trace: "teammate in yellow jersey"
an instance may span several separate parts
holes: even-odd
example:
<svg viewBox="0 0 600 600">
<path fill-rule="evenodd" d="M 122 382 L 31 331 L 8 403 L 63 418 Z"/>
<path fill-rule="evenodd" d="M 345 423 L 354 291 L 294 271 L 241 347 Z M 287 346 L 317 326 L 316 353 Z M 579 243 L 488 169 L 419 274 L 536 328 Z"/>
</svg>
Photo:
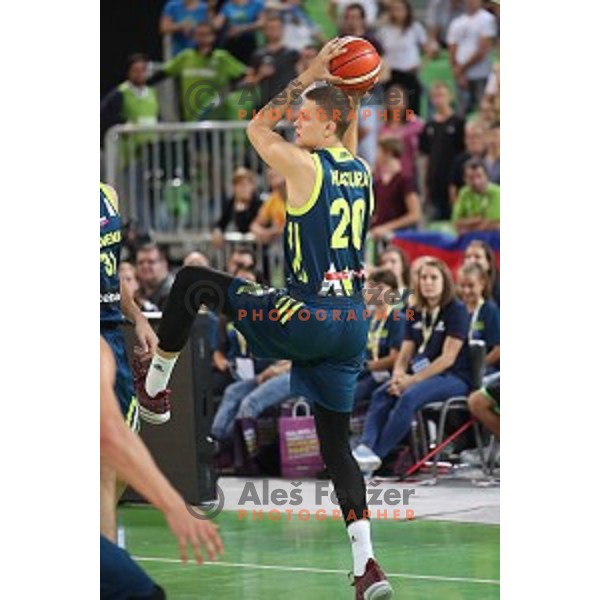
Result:
<svg viewBox="0 0 600 600">
<path fill-rule="evenodd" d="M 121 220 L 117 192 L 110 186 L 100 183 L 100 329 L 101 335 L 111 348 L 116 362 L 115 391 L 124 420 L 133 431 L 139 430 L 138 403 L 135 393 L 133 380 L 127 357 L 121 326 L 126 318 L 134 324 L 137 341 L 142 353 L 151 354 L 155 349 L 158 341 L 155 333 L 126 288 L 121 286 L 118 273 L 119 269 L 121 246 Z M 116 504 L 124 488 L 118 484 L 113 470 L 101 462 L 101 533 L 114 542 L 116 535 Z"/>
</svg>

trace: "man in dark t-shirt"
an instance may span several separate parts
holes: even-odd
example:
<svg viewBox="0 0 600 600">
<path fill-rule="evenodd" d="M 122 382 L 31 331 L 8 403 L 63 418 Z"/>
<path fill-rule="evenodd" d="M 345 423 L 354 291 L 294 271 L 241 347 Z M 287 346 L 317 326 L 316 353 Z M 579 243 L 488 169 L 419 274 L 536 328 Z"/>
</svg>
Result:
<svg viewBox="0 0 600 600">
<path fill-rule="evenodd" d="M 374 176 L 375 209 L 371 220 L 370 231 L 371 236 L 376 239 L 384 238 L 398 229 L 414 228 L 419 222 L 422 216 L 420 201 L 413 181 L 405 177 L 402 171 L 401 156 L 403 149 L 401 140 L 393 137 L 383 137 L 378 142 L 377 160 Z"/>
<path fill-rule="evenodd" d="M 440 82 L 433 85 L 431 89 L 431 99 L 434 106 L 435 112 L 432 118 L 428 120 L 420 136 L 420 151 L 427 156 L 426 187 L 427 199 L 433 210 L 433 219 L 449 220 L 451 216 L 451 208 L 449 198 L 449 187 L 454 159 L 464 150 L 464 120 L 453 113 L 451 91 L 445 83 Z"/>
<path fill-rule="evenodd" d="M 289 82 L 296 74 L 295 67 L 300 57 L 297 51 L 287 48 L 283 44 L 283 23 L 279 14 L 273 13 L 266 17 L 263 33 L 266 39 L 266 45 L 254 53 L 250 62 L 250 73 L 249 80 L 258 86 L 261 97 L 256 99 L 258 107 L 262 105 L 281 92 Z"/>
</svg>

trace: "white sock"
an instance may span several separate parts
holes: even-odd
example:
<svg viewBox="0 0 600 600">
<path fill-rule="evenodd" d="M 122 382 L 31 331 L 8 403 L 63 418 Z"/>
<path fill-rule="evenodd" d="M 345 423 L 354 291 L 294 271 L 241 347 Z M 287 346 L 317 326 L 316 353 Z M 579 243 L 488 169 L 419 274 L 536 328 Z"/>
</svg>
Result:
<svg viewBox="0 0 600 600">
<path fill-rule="evenodd" d="M 371 541 L 371 534 L 370 521 L 366 519 L 361 519 L 350 524 L 347 528 L 348 535 L 350 539 L 354 563 L 353 571 L 355 576 L 362 576 L 365 571 L 366 565 L 369 559 L 374 557 Z"/>
<path fill-rule="evenodd" d="M 169 358 L 164 358 L 155 353 L 152 359 L 146 378 L 145 385 L 145 389 L 149 396 L 153 397 L 166 389 L 173 369 L 176 363 L 177 357 Z"/>
</svg>

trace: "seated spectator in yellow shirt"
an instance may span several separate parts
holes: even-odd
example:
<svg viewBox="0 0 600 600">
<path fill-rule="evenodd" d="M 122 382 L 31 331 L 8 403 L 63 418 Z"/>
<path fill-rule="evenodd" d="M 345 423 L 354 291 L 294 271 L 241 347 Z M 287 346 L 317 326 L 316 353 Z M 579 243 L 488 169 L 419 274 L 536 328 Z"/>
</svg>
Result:
<svg viewBox="0 0 600 600">
<path fill-rule="evenodd" d="M 459 234 L 473 231 L 499 230 L 500 226 L 500 186 L 489 182 L 485 166 L 482 160 L 472 159 L 465 164 L 465 177 L 466 185 L 460 190 L 456 203 L 453 208 L 452 219 Z"/>
<path fill-rule="evenodd" d="M 270 168 L 268 174 L 268 179 L 270 190 L 270 194 L 262 205 L 258 214 L 250 226 L 250 230 L 255 236 L 258 243 L 262 245 L 267 245 L 271 243 L 283 234 L 286 218 L 286 192 L 285 179 Z"/>
</svg>

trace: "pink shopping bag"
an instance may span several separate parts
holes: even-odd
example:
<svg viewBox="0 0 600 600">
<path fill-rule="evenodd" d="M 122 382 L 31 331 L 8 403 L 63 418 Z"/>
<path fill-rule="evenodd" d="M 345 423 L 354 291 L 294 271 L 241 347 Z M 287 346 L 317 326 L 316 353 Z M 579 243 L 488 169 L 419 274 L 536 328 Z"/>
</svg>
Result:
<svg viewBox="0 0 600 600">
<path fill-rule="evenodd" d="M 301 478 L 314 477 L 323 467 L 314 419 L 310 414 L 310 408 L 306 400 L 300 400 L 295 403 L 290 417 L 283 416 L 279 420 L 279 435 L 281 466 L 282 476 L 288 478 Z M 305 416 L 299 417 L 297 413 L 300 407 L 305 408 Z"/>
</svg>

